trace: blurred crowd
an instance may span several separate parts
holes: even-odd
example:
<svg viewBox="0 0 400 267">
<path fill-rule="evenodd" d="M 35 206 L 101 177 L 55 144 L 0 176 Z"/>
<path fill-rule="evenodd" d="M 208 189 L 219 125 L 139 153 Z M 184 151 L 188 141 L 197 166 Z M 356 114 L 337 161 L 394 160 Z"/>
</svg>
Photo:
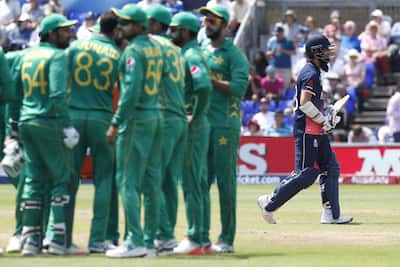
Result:
<svg viewBox="0 0 400 267">
<path fill-rule="evenodd" d="M 283 20 L 272 25 L 271 35 L 266 45 L 259 50 L 252 59 L 252 66 L 248 91 L 245 99 L 241 102 L 242 120 L 242 135 L 251 136 L 290 136 L 293 125 L 293 104 L 297 75 L 306 62 L 304 54 L 306 41 L 313 36 L 320 34 L 327 36 L 330 42 L 335 45 L 336 51 L 330 62 L 329 72 L 321 74 L 324 93 L 330 105 L 347 94 L 351 97 L 341 116 L 342 120 L 331 136 L 334 142 L 378 142 L 399 141 L 398 134 L 400 126 L 400 100 L 396 93 L 389 102 L 387 113 L 386 124 L 376 129 L 371 129 L 365 126 L 353 125 L 354 117 L 363 112 L 368 104 L 367 100 L 378 84 L 384 86 L 394 84 L 390 74 L 400 71 L 400 58 L 399 54 L 400 36 L 400 22 L 392 24 L 391 18 L 384 15 L 380 8 L 370 12 L 370 21 L 365 25 L 358 25 L 352 20 L 342 21 L 338 10 L 333 10 L 330 15 L 330 23 L 326 25 L 320 25 L 313 16 L 307 16 L 304 23 L 298 22 L 296 14 L 293 10 L 287 9 L 283 15 Z M 357 34 L 359 28 L 361 33 Z"/>
</svg>

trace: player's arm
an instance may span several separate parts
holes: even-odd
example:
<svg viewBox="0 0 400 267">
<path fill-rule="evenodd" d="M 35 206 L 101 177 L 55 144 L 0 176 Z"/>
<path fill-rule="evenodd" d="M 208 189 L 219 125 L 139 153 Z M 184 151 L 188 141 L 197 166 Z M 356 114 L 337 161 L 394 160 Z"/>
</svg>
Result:
<svg viewBox="0 0 400 267">
<path fill-rule="evenodd" d="M 5 102 L 12 101 L 16 99 L 15 90 L 15 83 L 12 77 L 10 70 L 9 65 L 2 50 L 0 50 L 0 74 L 1 72 L 0 79 L 1 101 L 1 102 Z"/>
<path fill-rule="evenodd" d="M 325 118 L 321 111 L 319 111 L 317 107 L 313 104 L 311 100 L 312 96 L 313 96 L 311 92 L 303 90 L 301 92 L 299 109 L 308 117 L 319 124 L 323 124 L 325 120 Z"/>
<path fill-rule="evenodd" d="M 195 93 L 194 104 L 192 114 L 192 121 L 200 117 L 206 110 L 207 105 L 209 97 L 209 93 L 211 92 L 212 86 L 208 68 L 206 64 L 199 55 L 195 55 L 194 53 L 186 57 L 186 62 L 189 75 L 191 75 L 194 93 Z"/>
<path fill-rule="evenodd" d="M 64 52 L 56 52 L 53 56 L 50 66 L 49 71 L 49 97 L 52 103 L 55 112 L 60 115 L 62 119 L 62 123 L 64 128 L 70 127 L 71 125 L 70 119 L 68 111 L 67 98 L 67 84 L 69 76 L 69 72 L 65 70 L 68 65 L 68 60 Z"/>
<path fill-rule="evenodd" d="M 136 52 L 131 49 L 124 53 L 120 60 L 119 64 L 120 76 L 120 95 L 117 109 L 112 119 L 111 123 L 114 127 L 118 127 L 122 122 L 128 119 L 129 114 L 133 111 L 140 96 L 141 91 L 144 85 L 144 77 L 145 77 L 143 68 L 144 64 L 141 59 L 137 52 Z"/>
<path fill-rule="evenodd" d="M 224 94 L 224 95 L 229 96 L 243 97 L 247 89 L 249 80 L 248 81 L 249 73 L 249 64 L 247 59 L 243 53 L 236 48 L 230 57 L 231 62 L 230 63 L 229 69 L 231 80 L 229 81 L 220 80 L 212 79 L 213 87 L 217 90 Z"/>
</svg>

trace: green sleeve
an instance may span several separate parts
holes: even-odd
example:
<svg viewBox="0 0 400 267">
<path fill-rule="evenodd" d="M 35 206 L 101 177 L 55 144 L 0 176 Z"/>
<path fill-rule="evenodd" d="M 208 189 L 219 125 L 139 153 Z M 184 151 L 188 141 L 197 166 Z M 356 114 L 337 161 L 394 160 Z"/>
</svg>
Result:
<svg viewBox="0 0 400 267">
<path fill-rule="evenodd" d="M 112 119 L 112 125 L 118 126 L 124 121 L 129 120 L 129 115 L 133 112 L 144 86 L 144 62 L 139 54 L 135 50 L 131 49 L 127 49 L 123 54 L 121 58 L 119 63 L 120 79 L 120 93 L 118 105 L 117 109 Z"/>
<path fill-rule="evenodd" d="M 186 58 L 187 66 L 189 70 L 189 75 L 191 75 L 192 85 L 195 94 L 194 105 L 192 115 L 194 120 L 203 115 L 207 108 L 208 104 L 209 94 L 211 91 L 212 86 L 211 82 L 208 68 L 206 64 L 202 59 L 201 56 L 192 53 Z"/>
<path fill-rule="evenodd" d="M 245 94 L 248 86 L 249 66 L 248 60 L 245 56 L 241 50 L 240 52 L 238 48 L 232 51 L 231 57 L 230 68 L 229 72 L 231 73 L 231 80 L 229 81 L 230 89 L 230 95 L 242 98 Z"/>
<path fill-rule="evenodd" d="M 1 101 L 2 102 L 15 100 L 16 97 L 15 92 L 15 83 L 11 75 L 9 65 L 3 52 L 3 50 L 0 50 L 0 74 L 1 72 L 0 79 Z"/>
<path fill-rule="evenodd" d="M 70 120 L 68 111 L 67 98 L 67 82 L 69 77 L 68 68 L 68 60 L 64 52 L 57 52 L 53 55 L 53 59 L 50 63 L 49 74 L 49 96 L 52 106 L 52 107 L 56 114 L 59 114 L 63 121 L 63 126 L 66 127 L 70 126 Z"/>
</svg>

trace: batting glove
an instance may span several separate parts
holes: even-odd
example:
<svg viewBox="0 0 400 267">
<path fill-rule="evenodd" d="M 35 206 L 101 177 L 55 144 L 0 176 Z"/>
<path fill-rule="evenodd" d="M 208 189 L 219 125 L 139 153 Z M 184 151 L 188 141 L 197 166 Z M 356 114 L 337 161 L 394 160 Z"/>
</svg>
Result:
<svg viewBox="0 0 400 267">
<path fill-rule="evenodd" d="M 74 127 L 63 128 L 64 136 L 64 144 L 70 149 L 72 149 L 78 144 L 79 140 L 79 134 Z"/>
</svg>

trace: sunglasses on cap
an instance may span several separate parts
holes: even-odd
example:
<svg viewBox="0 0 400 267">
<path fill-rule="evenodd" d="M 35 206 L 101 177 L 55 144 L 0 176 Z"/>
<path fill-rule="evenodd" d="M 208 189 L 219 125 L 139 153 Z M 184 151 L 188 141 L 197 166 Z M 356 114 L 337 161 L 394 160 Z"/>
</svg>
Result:
<svg viewBox="0 0 400 267">
<path fill-rule="evenodd" d="M 204 19 L 204 23 L 212 26 L 218 26 L 222 24 L 222 20 L 217 18 L 211 17 L 205 17 Z"/>
</svg>

